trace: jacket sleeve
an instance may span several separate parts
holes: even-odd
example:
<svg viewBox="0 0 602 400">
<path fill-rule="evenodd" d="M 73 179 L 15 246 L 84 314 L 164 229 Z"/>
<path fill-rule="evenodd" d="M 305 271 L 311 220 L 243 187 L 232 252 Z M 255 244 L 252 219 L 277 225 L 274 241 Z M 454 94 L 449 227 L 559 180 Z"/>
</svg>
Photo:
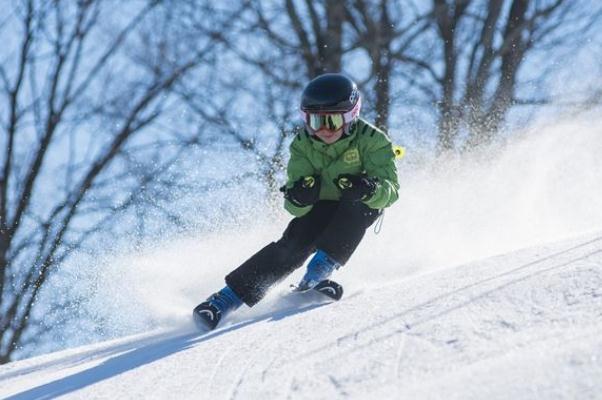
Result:
<svg viewBox="0 0 602 400">
<path fill-rule="evenodd" d="M 368 200 L 363 203 L 374 209 L 381 209 L 389 206 L 395 202 L 398 198 L 399 183 L 398 182 L 397 169 L 395 163 L 395 155 L 391 141 L 388 138 L 383 132 L 377 131 L 370 140 L 363 153 L 363 163 L 366 174 L 369 176 L 378 178 L 378 185 L 375 194 Z"/>
<path fill-rule="evenodd" d="M 315 170 L 308 158 L 308 154 L 309 149 L 307 144 L 303 137 L 304 133 L 299 133 L 290 145 L 290 157 L 287 168 L 287 180 L 286 187 L 287 189 L 292 187 L 296 181 L 303 177 L 313 175 L 315 174 Z M 305 215 L 311 210 L 313 206 L 299 207 L 295 206 L 289 201 L 285 199 L 284 208 L 295 217 L 299 217 Z"/>
</svg>

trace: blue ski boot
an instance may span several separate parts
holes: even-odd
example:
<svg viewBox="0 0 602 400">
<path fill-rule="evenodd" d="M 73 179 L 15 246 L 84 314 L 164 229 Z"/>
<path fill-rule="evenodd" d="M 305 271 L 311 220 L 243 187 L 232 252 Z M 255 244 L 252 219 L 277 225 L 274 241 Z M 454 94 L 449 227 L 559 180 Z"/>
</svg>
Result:
<svg viewBox="0 0 602 400">
<path fill-rule="evenodd" d="M 322 250 L 317 250 L 317 251 L 307 266 L 307 270 L 296 289 L 298 291 L 306 291 L 312 289 L 321 282 L 327 280 L 334 270 L 339 268 L 341 265 Z"/>
<path fill-rule="evenodd" d="M 207 332 L 215 329 L 223 317 L 240 307 L 243 303 L 242 301 L 229 286 L 225 286 L 222 290 L 212 295 L 204 302 L 195 307 L 193 311 L 193 319 L 198 329 L 203 332 Z"/>
</svg>

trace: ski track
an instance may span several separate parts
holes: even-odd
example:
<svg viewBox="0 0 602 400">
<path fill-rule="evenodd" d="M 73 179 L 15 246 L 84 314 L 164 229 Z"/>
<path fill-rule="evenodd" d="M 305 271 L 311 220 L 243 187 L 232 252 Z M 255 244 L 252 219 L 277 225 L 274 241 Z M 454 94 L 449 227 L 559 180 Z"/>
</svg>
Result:
<svg viewBox="0 0 602 400">
<path fill-rule="evenodd" d="M 244 381 L 244 379 L 247 374 L 251 369 L 255 361 L 260 354 L 263 349 L 263 345 L 258 346 L 254 346 L 255 352 L 249 359 L 246 363 L 244 368 L 239 375 L 238 379 L 233 386 L 230 391 L 231 395 L 229 397 L 230 400 L 235 400 L 238 396 L 239 390 Z"/>
<path fill-rule="evenodd" d="M 184 329 L 156 332 L 70 350 L 0 366 L 0 398 L 19 399 L 43 399 L 59 397 L 73 399 L 137 398 L 154 399 L 172 398 L 209 399 L 286 398 L 294 399 L 349 398 L 487 399 L 600 399 L 602 391 L 602 253 L 602 236 L 591 236 L 527 249 L 372 287 L 352 288 L 340 302 L 329 304 L 312 304 L 277 294 L 268 299 L 263 307 L 243 313 L 216 331 L 201 336 Z"/>
<path fill-rule="evenodd" d="M 224 363 L 225 358 L 229 356 L 233 349 L 234 351 L 236 347 L 240 342 L 240 339 L 235 341 L 228 346 L 227 350 L 222 353 L 219 358 L 213 369 L 212 375 L 208 381 L 208 392 L 212 394 L 216 376 L 221 368 L 225 368 Z"/>
<path fill-rule="evenodd" d="M 396 358 L 394 374 L 393 379 L 399 379 L 400 375 L 400 365 L 402 360 L 403 352 L 407 342 L 407 338 L 406 335 L 401 334 L 399 339 L 399 343 L 397 347 Z"/>
</svg>

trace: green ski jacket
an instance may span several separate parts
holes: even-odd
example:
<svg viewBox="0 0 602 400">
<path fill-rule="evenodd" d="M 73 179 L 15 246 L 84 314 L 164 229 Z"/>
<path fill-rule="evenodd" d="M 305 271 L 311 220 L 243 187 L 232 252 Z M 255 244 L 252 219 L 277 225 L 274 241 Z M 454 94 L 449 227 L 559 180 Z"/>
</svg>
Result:
<svg viewBox="0 0 602 400">
<path fill-rule="evenodd" d="M 334 181 L 340 174 L 365 174 L 369 176 L 378 178 L 378 185 L 374 196 L 363 202 L 369 207 L 375 209 L 382 209 L 389 206 L 397 200 L 399 187 L 392 143 L 385 133 L 362 119 L 358 119 L 348 135 L 331 144 L 327 144 L 311 136 L 305 131 L 298 133 L 290 147 L 290 158 L 287 169 L 288 178 L 286 187 L 291 188 L 296 181 L 304 176 L 319 175 L 321 179 L 320 200 L 340 200 L 341 193 Z M 285 209 L 298 218 L 309 212 L 313 206 L 297 207 L 285 199 Z"/>
</svg>

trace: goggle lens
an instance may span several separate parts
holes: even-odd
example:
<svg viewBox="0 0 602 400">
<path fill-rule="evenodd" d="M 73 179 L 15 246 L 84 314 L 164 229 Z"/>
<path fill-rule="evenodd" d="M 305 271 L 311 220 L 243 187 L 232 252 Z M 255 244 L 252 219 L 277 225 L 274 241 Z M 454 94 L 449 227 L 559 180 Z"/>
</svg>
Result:
<svg viewBox="0 0 602 400">
<path fill-rule="evenodd" d="M 334 131 L 341 129 L 344 125 L 344 119 L 343 114 L 313 114 L 309 113 L 308 116 L 308 124 L 311 129 L 316 131 L 323 127 L 329 130 Z"/>
</svg>

